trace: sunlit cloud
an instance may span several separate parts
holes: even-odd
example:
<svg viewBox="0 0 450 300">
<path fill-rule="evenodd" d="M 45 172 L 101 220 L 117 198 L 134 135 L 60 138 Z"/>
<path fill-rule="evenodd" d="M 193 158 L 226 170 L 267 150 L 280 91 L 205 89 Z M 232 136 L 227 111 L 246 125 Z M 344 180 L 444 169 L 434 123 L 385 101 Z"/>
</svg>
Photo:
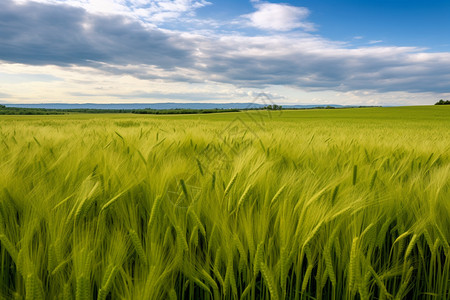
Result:
<svg viewBox="0 0 450 300">
<path fill-rule="evenodd" d="M 257 2 L 254 4 L 256 11 L 250 14 L 244 15 L 242 17 L 247 20 L 246 24 L 260 29 L 272 31 L 288 31 L 300 28 L 309 31 L 315 30 L 315 26 L 311 23 L 306 21 L 306 19 L 310 13 L 308 9 L 304 7 L 297 7 L 286 4 L 279 4 L 263 2 Z"/>
<path fill-rule="evenodd" d="M 30 2 L 40 3 L 44 4 L 63 5 L 74 7 L 82 8 L 90 13 L 105 15 L 120 15 L 152 23 L 158 23 L 170 21 L 185 15 L 191 16 L 195 15 L 195 10 L 211 4 L 211 3 L 205 0 L 31 0 L 15 0 L 16 3 L 26 4 Z"/>
</svg>

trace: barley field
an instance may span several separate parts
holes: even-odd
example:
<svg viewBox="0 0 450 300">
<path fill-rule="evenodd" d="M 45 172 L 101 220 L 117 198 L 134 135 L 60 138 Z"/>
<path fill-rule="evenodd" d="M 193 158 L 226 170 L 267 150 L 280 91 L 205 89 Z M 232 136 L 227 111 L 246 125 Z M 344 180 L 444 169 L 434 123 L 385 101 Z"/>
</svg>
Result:
<svg viewBox="0 0 450 300">
<path fill-rule="evenodd" d="M 421 107 L 369 108 L 270 112 L 258 111 L 202 115 L 173 115 L 167 116 L 119 114 L 96 115 L 78 114 L 55 116 L 0 116 L 0 299 L 368 299 L 450 299 L 450 107 Z"/>
</svg>

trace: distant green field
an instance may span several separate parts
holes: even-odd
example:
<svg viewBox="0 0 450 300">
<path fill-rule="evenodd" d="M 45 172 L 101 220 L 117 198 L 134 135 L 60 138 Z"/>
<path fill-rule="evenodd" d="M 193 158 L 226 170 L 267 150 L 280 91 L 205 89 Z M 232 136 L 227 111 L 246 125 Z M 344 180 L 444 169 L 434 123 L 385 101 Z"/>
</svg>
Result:
<svg viewBox="0 0 450 300">
<path fill-rule="evenodd" d="M 450 299 L 450 107 L 442 106 L 413 107 L 263 111 L 194 115 L 77 114 L 44 116 L 0 116 L 0 299 L 393 299 Z"/>
</svg>

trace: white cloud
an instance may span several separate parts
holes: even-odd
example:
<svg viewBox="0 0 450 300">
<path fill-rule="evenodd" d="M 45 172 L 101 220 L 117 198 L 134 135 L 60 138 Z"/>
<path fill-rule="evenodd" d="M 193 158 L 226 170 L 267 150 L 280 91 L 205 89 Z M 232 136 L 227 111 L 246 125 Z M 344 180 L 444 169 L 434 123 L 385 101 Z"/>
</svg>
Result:
<svg viewBox="0 0 450 300">
<path fill-rule="evenodd" d="M 143 21 L 146 23 L 157 23 L 171 21 L 184 15 L 193 15 L 196 9 L 212 4 L 205 0 L 15 0 L 15 2 L 20 3 L 35 2 L 47 4 L 59 4 L 69 5 L 75 7 L 79 7 L 84 9 L 90 13 L 108 15 L 122 15 Z"/>
<path fill-rule="evenodd" d="M 312 23 L 305 21 L 310 13 L 308 8 L 292 6 L 287 4 L 265 3 L 257 2 L 253 4 L 257 10 L 251 14 L 243 15 L 242 17 L 247 20 L 247 25 L 264 30 L 275 31 L 289 31 L 295 29 L 301 29 L 309 31 L 314 30 L 314 26 Z"/>
</svg>

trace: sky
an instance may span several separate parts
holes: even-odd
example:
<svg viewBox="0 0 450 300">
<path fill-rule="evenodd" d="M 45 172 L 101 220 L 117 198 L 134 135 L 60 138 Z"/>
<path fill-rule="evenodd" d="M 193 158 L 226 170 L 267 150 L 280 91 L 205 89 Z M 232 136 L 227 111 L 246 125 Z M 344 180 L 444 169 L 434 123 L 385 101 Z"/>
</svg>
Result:
<svg viewBox="0 0 450 300">
<path fill-rule="evenodd" d="M 450 99 L 450 1 L 446 0 L 312 0 L 292 1 L 224 0 L 0 0 L 0 103 L 129 103 L 196 102 L 220 103 L 233 102 L 257 102 L 262 93 L 278 104 L 404 105 L 432 105 L 440 99 Z"/>
</svg>

